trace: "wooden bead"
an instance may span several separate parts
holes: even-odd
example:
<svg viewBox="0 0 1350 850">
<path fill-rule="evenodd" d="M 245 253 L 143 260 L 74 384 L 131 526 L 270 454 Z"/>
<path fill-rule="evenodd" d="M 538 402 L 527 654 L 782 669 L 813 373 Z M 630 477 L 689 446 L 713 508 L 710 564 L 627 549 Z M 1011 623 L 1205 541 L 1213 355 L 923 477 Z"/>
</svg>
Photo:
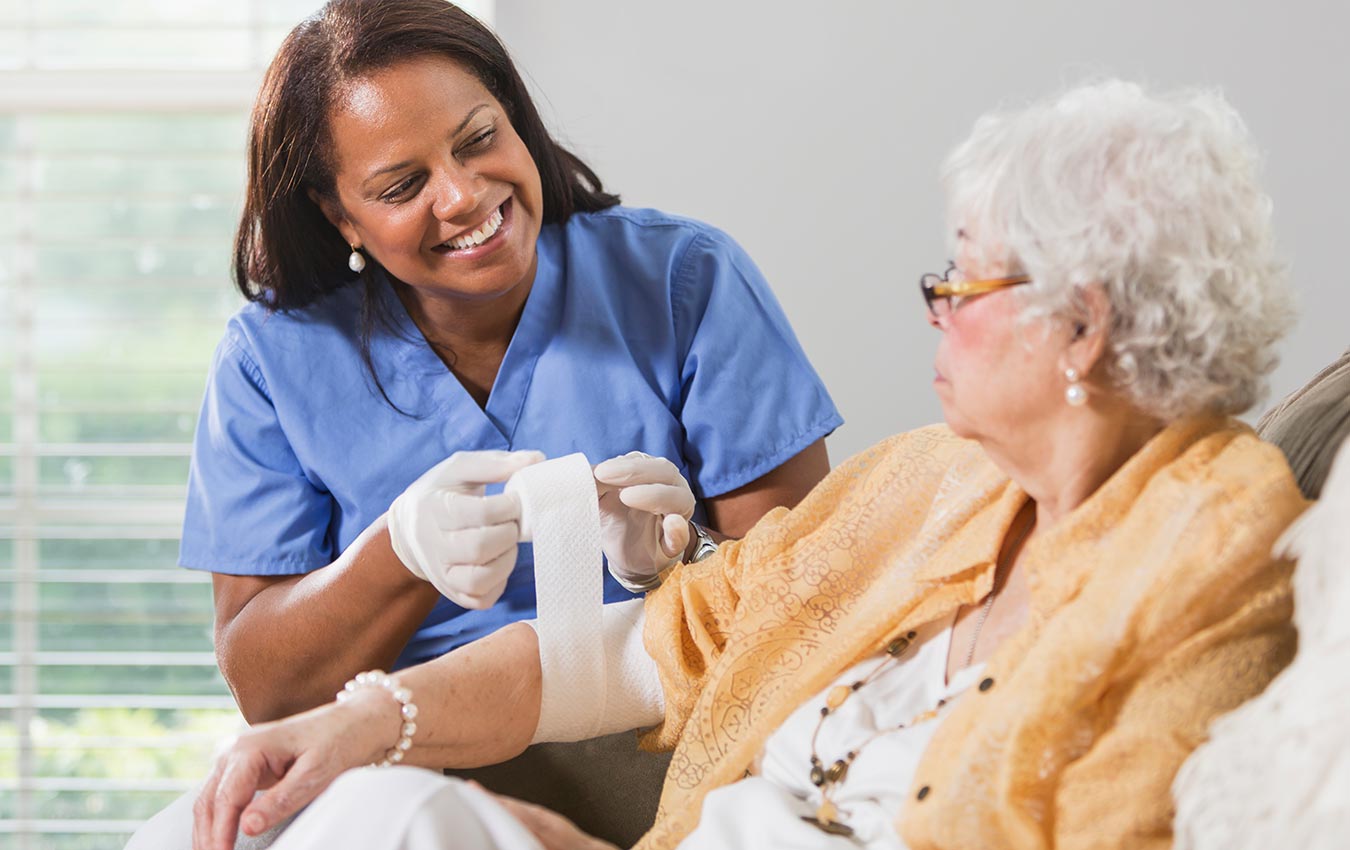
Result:
<svg viewBox="0 0 1350 850">
<path fill-rule="evenodd" d="M 846 685 L 839 685 L 830 689 L 826 697 L 826 706 L 832 710 L 836 710 L 845 703 L 853 691 L 853 687 Z"/>
<path fill-rule="evenodd" d="M 843 781 L 847 774 L 849 765 L 847 761 L 841 759 L 835 761 L 830 767 L 826 774 L 827 779 L 832 783 L 838 783 Z"/>
</svg>

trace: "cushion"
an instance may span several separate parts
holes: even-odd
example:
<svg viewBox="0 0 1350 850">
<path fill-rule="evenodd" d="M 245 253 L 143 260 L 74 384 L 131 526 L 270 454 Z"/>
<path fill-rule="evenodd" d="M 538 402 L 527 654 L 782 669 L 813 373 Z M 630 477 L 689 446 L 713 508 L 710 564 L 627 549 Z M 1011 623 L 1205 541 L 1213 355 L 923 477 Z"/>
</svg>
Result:
<svg viewBox="0 0 1350 850">
<path fill-rule="evenodd" d="M 1265 414 L 1257 424 L 1257 432 L 1264 439 L 1278 446 L 1284 452 L 1305 498 L 1318 499 L 1337 449 L 1350 433 L 1350 349 L 1339 358 Z"/>
<path fill-rule="evenodd" d="M 670 756 L 637 750 L 637 732 L 623 732 L 581 742 L 536 744 L 516 758 L 501 764 L 474 769 L 445 771 L 451 775 L 472 779 L 492 791 L 543 805 L 566 816 L 586 832 L 622 847 L 632 847 L 654 822 L 656 809 Z"/>
</svg>

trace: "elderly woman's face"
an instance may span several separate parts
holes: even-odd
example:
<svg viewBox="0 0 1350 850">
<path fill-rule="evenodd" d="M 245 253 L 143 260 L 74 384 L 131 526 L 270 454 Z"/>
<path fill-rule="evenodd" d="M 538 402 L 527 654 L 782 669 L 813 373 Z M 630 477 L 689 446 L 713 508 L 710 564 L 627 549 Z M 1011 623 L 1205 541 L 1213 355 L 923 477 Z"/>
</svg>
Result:
<svg viewBox="0 0 1350 850">
<path fill-rule="evenodd" d="M 945 420 L 955 433 L 966 438 L 999 441 L 1020 439 L 1019 435 L 1064 407 L 1063 382 L 1059 369 L 1062 328 L 1047 320 L 1018 325 L 1019 310 L 1013 287 L 962 299 L 949 315 L 939 320 L 929 316 L 930 324 L 943 332 L 936 354 L 934 387 L 943 408 Z M 1020 272 L 1002 262 L 985 259 L 966 236 L 960 236 L 955 265 L 970 280 L 1001 278 Z"/>
<path fill-rule="evenodd" d="M 423 296 L 491 299 L 533 279 L 536 241 L 544 214 L 540 177 L 535 163 L 511 124 L 504 108 L 473 74 L 453 62 L 439 57 L 417 57 L 350 84 L 331 117 L 338 194 L 346 226 L 338 225 L 349 242 L 357 242 L 393 275 Z"/>
</svg>

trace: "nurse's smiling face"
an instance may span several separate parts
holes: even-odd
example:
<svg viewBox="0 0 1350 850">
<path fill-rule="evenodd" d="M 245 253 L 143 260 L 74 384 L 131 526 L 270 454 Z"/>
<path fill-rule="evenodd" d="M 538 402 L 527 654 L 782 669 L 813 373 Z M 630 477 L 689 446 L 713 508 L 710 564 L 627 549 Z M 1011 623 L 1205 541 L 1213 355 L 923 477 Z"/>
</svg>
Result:
<svg viewBox="0 0 1350 850">
<path fill-rule="evenodd" d="M 504 108 L 474 75 L 450 59 L 419 56 L 348 84 L 330 116 L 337 202 L 320 200 L 321 208 L 347 240 L 378 260 L 391 275 L 408 285 L 425 306 L 429 299 L 491 300 L 533 281 L 543 204 L 539 172 L 525 144 L 516 133 Z"/>
</svg>

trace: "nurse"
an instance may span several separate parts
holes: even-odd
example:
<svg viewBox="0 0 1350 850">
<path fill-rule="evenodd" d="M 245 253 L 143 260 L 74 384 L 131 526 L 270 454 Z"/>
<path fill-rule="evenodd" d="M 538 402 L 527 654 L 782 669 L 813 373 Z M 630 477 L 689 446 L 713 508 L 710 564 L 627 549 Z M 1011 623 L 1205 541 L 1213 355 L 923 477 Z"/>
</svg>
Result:
<svg viewBox="0 0 1350 850">
<path fill-rule="evenodd" d="M 842 422 L 755 264 L 730 237 L 704 224 L 651 210 L 625 209 L 585 164 L 550 138 L 502 44 L 472 17 L 443 0 L 334 0 L 289 35 L 267 72 L 252 118 L 244 211 L 235 244 L 234 280 L 250 302 L 231 319 L 213 362 L 194 447 L 180 563 L 214 573 L 217 654 L 222 671 L 249 721 L 279 717 L 326 702 L 355 671 L 420 663 L 534 613 L 531 553 L 517 538 L 509 497 L 481 499 L 482 511 L 467 527 L 446 525 L 448 501 L 480 495 L 539 457 L 582 452 L 593 462 L 641 451 L 600 467 L 607 555 L 606 602 L 629 598 L 657 570 L 711 549 L 710 537 L 738 537 L 772 506 L 795 504 L 829 469 L 822 439 Z M 482 563 L 475 586 L 448 587 L 437 567 Z M 449 457 L 463 450 L 501 450 L 468 463 Z"/>
</svg>

